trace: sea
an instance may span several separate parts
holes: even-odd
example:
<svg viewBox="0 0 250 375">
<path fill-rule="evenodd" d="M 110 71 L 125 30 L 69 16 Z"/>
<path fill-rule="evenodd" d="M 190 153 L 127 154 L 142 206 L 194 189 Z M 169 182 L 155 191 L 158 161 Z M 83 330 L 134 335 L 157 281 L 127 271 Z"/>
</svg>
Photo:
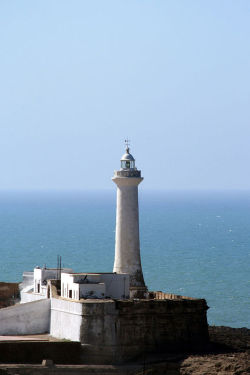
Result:
<svg viewBox="0 0 250 375">
<path fill-rule="evenodd" d="M 139 198 L 140 216 L 140 232 L 141 254 L 144 277 L 149 290 L 159 290 L 170 293 L 206 299 L 209 307 L 208 314 L 209 325 L 221 325 L 235 327 L 250 327 L 250 192 L 195 192 L 147 191 L 141 189 Z M 23 271 L 31 271 L 37 266 L 57 267 L 57 255 L 62 256 L 62 265 L 71 268 L 76 272 L 112 272 L 114 258 L 116 201 L 115 190 L 110 191 L 60 192 L 0 192 L 0 281 L 21 282 Z"/>
</svg>

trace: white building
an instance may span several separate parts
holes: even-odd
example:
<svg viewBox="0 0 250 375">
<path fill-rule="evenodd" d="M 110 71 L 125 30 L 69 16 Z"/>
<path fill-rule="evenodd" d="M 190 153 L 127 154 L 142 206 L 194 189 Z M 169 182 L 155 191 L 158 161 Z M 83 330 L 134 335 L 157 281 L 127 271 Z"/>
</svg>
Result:
<svg viewBox="0 0 250 375">
<path fill-rule="evenodd" d="M 61 297 L 77 300 L 84 299 L 102 299 L 106 298 L 119 299 L 129 299 L 129 274 L 101 273 L 62 273 L 61 278 Z"/>
<path fill-rule="evenodd" d="M 59 278 L 61 272 L 73 272 L 72 268 L 64 268 L 60 270 L 57 268 L 51 268 L 41 267 L 37 266 L 33 272 L 24 272 L 23 277 L 23 281 L 21 285 L 21 289 L 20 296 L 21 294 L 21 299 L 20 303 L 25 303 L 47 298 L 50 298 L 50 290 L 48 287 L 48 280 L 54 280 Z"/>
<path fill-rule="evenodd" d="M 32 283 L 21 290 L 21 303 L 25 303 L 39 300 L 49 298 L 51 297 L 51 293 L 49 283 L 50 280 L 59 280 L 59 276 L 61 279 L 61 297 L 72 300 L 91 299 L 105 299 L 109 298 L 114 299 L 129 299 L 129 274 L 103 273 L 73 273 L 72 269 L 63 268 L 61 271 L 55 268 L 44 268 L 36 267 L 34 270 Z"/>
</svg>

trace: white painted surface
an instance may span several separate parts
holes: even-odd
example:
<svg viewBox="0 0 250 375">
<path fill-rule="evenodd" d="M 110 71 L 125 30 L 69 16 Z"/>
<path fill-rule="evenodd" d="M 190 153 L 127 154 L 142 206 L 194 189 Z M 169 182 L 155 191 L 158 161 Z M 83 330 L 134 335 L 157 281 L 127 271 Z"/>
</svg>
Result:
<svg viewBox="0 0 250 375">
<path fill-rule="evenodd" d="M 71 300 L 67 300 L 52 298 L 51 301 L 51 316 L 50 333 L 53 337 L 72 340 L 73 341 L 80 341 L 80 332 L 82 321 L 82 304 L 78 302 L 75 302 Z"/>
<path fill-rule="evenodd" d="M 7 308 L 0 309 L 0 335 L 18 335 L 37 334 L 49 332 L 50 326 L 50 299 L 43 299 L 43 300 L 17 305 L 12 306 Z"/>
<path fill-rule="evenodd" d="M 81 298 L 109 298 L 120 299 L 129 298 L 129 274 L 103 273 L 84 273 L 66 274 L 62 273 L 61 278 L 61 297 L 75 299 L 79 300 Z"/>
<path fill-rule="evenodd" d="M 51 323 L 50 325 L 51 329 L 50 333 L 53 337 L 75 341 L 80 341 L 84 344 L 96 346 L 100 345 L 101 346 L 107 344 L 114 345 L 116 336 L 115 327 L 115 323 L 118 313 L 114 300 L 86 300 L 86 302 L 76 302 L 69 300 L 51 298 Z"/>
<path fill-rule="evenodd" d="M 23 279 L 21 284 L 20 282 L 20 290 L 21 290 L 31 285 L 32 285 L 33 288 L 34 272 L 32 271 L 33 272 L 28 271 L 24 271 L 26 272 L 23 272 Z"/>
<path fill-rule="evenodd" d="M 103 283 L 100 283 L 96 284 L 79 284 L 80 288 L 80 298 L 96 298 L 100 299 L 101 298 L 105 298 L 105 284 Z"/>
<path fill-rule="evenodd" d="M 108 273 L 104 273 L 106 274 L 101 274 L 101 281 L 105 283 L 106 289 L 106 297 L 112 298 L 115 299 L 125 299 L 129 298 L 129 288 L 130 284 L 129 279 L 129 274 L 122 274 Z"/>
<path fill-rule="evenodd" d="M 33 293 L 33 289 L 32 287 L 32 291 L 29 292 L 21 291 L 21 299 L 20 303 L 22 304 L 31 302 L 45 299 L 48 297 L 45 295 L 37 294 Z"/>
<path fill-rule="evenodd" d="M 112 179 L 117 186 L 117 199 L 116 222 L 115 258 L 113 271 L 119 273 L 128 273 L 130 276 L 130 286 L 134 287 L 138 286 L 141 287 L 145 287 L 142 273 L 140 253 L 139 228 L 138 196 L 138 186 L 143 179 L 140 177 L 118 177 L 116 176 Z"/>
</svg>

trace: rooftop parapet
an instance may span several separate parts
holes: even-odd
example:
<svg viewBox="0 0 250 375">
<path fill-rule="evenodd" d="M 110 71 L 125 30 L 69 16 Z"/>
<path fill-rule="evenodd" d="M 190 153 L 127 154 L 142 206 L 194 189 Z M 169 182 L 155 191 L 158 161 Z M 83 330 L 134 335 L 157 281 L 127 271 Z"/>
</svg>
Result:
<svg viewBox="0 0 250 375">
<path fill-rule="evenodd" d="M 140 170 L 132 169 L 122 169 L 124 170 L 114 171 L 114 177 L 141 177 L 141 172 Z"/>
</svg>

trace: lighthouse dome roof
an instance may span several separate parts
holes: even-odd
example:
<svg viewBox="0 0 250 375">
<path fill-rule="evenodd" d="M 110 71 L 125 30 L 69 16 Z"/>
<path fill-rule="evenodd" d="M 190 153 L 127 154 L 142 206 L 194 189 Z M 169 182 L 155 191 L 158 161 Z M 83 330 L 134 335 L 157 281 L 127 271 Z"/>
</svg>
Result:
<svg viewBox="0 0 250 375">
<path fill-rule="evenodd" d="M 122 156 L 121 161 L 135 161 L 134 157 L 130 154 L 129 149 L 128 147 L 126 150 L 126 153 Z"/>
</svg>

